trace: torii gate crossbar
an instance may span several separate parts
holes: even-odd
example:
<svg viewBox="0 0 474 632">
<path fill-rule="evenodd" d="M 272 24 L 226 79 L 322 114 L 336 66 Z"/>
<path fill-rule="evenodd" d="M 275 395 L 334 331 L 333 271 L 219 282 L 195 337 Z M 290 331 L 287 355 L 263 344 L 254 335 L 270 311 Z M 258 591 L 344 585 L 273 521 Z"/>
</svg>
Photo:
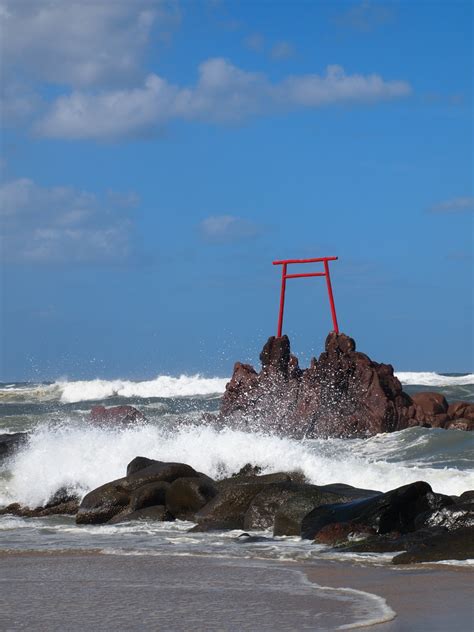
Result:
<svg viewBox="0 0 474 632">
<path fill-rule="evenodd" d="M 282 274 L 280 300 L 277 333 L 277 337 L 281 337 L 282 333 L 283 320 L 285 300 L 286 282 L 287 279 L 313 277 L 326 277 L 327 288 L 330 305 L 334 331 L 339 334 L 338 325 L 332 289 L 329 270 L 329 261 L 335 261 L 339 257 L 321 257 L 323 258 L 300 259 L 293 259 L 273 261 L 273 265 L 282 265 Z M 324 266 L 324 272 L 307 273 L 291 274 L 287 274 L 287 266 L 290 264 L 298 264 L 315 263 L 322 262 Z"/>
</svg>

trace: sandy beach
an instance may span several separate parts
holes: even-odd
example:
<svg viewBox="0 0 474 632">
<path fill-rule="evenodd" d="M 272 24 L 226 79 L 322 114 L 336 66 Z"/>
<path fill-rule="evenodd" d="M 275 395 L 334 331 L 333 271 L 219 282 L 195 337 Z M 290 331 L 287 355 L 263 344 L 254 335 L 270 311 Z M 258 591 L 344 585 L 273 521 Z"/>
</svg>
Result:
<svg viewBox="0 0 474 632">
<path fill-rule="evenodd" d="M 325 561 L 293 564 L 255 560 L 237 560 L 199 556 L 141 556 L 131 555 L 6 553 L 0 557 L 1 574 L 2 630 L 137 630 L 145 628 L 177 631 L 281 631 L 355 629 L 370 629 L 390 632 L 421 631 L 466 632 L 472 628 L 472 572 L 468 569 L 449 567 L 432 567 L 397 569 Z"/>
</svg>

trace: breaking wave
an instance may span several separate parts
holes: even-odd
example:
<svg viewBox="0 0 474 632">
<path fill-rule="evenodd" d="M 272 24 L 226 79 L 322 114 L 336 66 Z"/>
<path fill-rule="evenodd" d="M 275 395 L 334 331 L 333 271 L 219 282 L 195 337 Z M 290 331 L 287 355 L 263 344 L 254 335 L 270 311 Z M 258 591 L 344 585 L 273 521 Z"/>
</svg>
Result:
<svg viewBox="0 0 474 632">
<path fill-rule="evenodd" d="M 458 431 L 411 429 L 391 435 L 381 435 L 365 440 L 336 439 L 299 441 L 283 437 L 225 429 L 219 430 L 209 426 L 183 426 L 171 429 L 150 424 L 119 430 L 80 424 L 65 424 L 57 426 L 41 425 L 32 432 L 27 444 L 7 464 L 9 476 L 0 481 L 0 505 L 16 501 L 32 506 L 43 504 L 58 488 L 67 487 L 82 495 L 104 483 L 124 476 L 127 464 L 138 455 L 160 460 L 185 462 L 215 479 L 228 476 L 250 462 L 262 466 L 265 472 L 301 470 L 311 482 L 318 484 L 345 483 L 358 487 L 385 491 L 418 480 L 427 480 L 436 492 L 459 494 L 474 487 L 474 474 L 467 469 L 466 455 L 472 447 L 473 436 Z"/>
<path fill-rule="evenodd" d="M 122 379 L 110 380 L 99 379 L 74 381 L 59 380 L 51 384 L 10 384 L 0 385 L 0 402 L 37 402 L 58 401 L 64 404 L 69 404 L 85 401 L 99 401 L 115 397 L 130 398 L 174 398 L 200 396 L 219 395 L 223 393 L 229 378 L 212 377 L 207 378 L 198 374 L 192 375 L 183 374 L 178 377 L 162 375 L 150 380 L 134 381 Z M 449 376 L 431 372 L 397 372 L 396 375 L 405 386 L 450 387 L 474 385 L 474 374 Z"/>
<path fill-rule="evenodd" d="M 434 372 L 396 372 L 395 374 L 403 385 L 414 385 L 440 387 L 459 386 L 474 385 L 474 374 L 456 375 L 445 375 Z"/>
<path fill-rule="evenodd" d="M 223 393 L 228 379 L 215 377 L 207 378 L 197 375 L 182 375 L 178 377 L 162 375 L 148 381 L 112 380 L 105 380 L 99 379 L 79 381 L 71 381 L 61 380 L 52 384 L 20 385 L 9 385 L 0 389 L 0 399 L 4 401 L 47 401 L 58 400 L 63 403 L 74 403 L 82 401 L 93 401 L 102 400 L 114 397 L 133 398 L 170 398 L 211 395 Z"/>
</svg>

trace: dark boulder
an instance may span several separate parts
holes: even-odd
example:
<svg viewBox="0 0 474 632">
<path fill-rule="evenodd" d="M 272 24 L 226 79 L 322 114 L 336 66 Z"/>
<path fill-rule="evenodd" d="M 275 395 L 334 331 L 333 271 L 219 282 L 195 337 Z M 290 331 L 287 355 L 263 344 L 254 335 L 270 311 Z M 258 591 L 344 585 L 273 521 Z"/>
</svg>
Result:
<svg viewBox="0 0 474 632">
<path fill-rule="evenodd" d="M 466 527 L 474 527 L 474 503 L 472 502 L 461 502 L 422 513 L 416 518 L 415 523 L 416 528 L 431 527 L 444 527 L 450 531 Z"/>
<path fill-rule="evenodd" d="M 453 532 L 448 531 L 427 537 L 412 546 L 408 547 L 407 551 L 398 555 L 393 558 L 392 563 L 396 565 L 417 563 L 436 562 L 446 560 L 462 560 L 474 558 L 474 526 L 459 529 Z"/>
<path fill-rule="evenodd" d="M 373 490 L 366 490 L 357 488 L 343 484 L 334 484 L 322 486 L 311 485 L 301 486 L 300 490 L 279 506 L 275 514 L 274 521 L 273 536 L 297 536 L 301 535 L 302 522 L 306 515 L 319 506 L 332 503 L 343 503 L 356 499 L 372 497 L 381 493 Z"/>
<path fill-rule="evenodd" d="M 407 550 L 417 545 L 432 536 L 447 533 L 446 529 L 442 527 L 434 527 L 432 528 L 426 528 L 404 534 L 397 532 L 390 532 L 386 534 L 380 535 L 367 534 L 367 537 L 360 539 L 356 536 L 354 539 L 349 532 L 346 542 L 337 544 L 336 549 L 343 552 L 364 553 L 370 552 L 379 553 L 399 552 Z M 320 531 L 317 537 L 319 542 Z"/>
<path fill-rule="evenodd" d="M 235 474 L 229 478 L 225 479 L 222 479 L 216 483 L 219 489 L 222 489 L 229 486 L 237 484 L 254 483 L 261 483 L 268 484 L 272 483 L 295 482 L 304 482 L 306 477 L 300 472 L 277 472 L 261 475 L 245 475 Z"/>
<path fill-rule="evenodd" d="M 123 487 L 128 479 L 122 478 L 105 484 L 89 492 L 83 499 L 76 516 L 76 524 L 99 524 L 107 522 L 126 508 L 130 501 L 130 492 Z"/>
<path fill-rule="evenodd" d="M 33 508 L 21 505 L 20 503 L 13 503 L 1 509 L 0 510 L 0 515 L 5 515 L 9 514 L 21 517 L 25 517 L 29 518 L 34 517 L 44 517 L 52 515 L 76 515 L 79 505 L 79 500 L 70 500 L 67 501 L 48 506 L 40 506 Z"/>
<path fill-rule="evenodd" d="M 10 456 L 20 449 L 26 442 L 28 438 L 28 433 L 24 432 L 17 432 L 19 433 L 4 434 L 0 434 L 0 460 L 1 460 Z"/>
<path fill-rule="evenodd" d="M 171 514 L 177 518 L 183 520 L 194 520 L 195 513 L 202 508 L 217 495 L 218 490 L 212 479 L 203 475 L 198 476 L 178 478 L 172 482 L 166 492 L 166 505 Z"/>
<path fill-rule="evenodd" d="M 137 472 L 150 466 L 158 463 L 162 464 L 164 462 L 148 458 L 147 457 L 137 456 L 127 465 L 126 476 L 129 476 Z"/>
<path fill-rule="evenodd" d="M 337 523 L 351 522 L 374 528 L 378 534 L 382 534 L 394 531 L 403 533 L 415 530 L 415 520 L 418 515 L 431 509 L 432 510 L 455 503 L 450 497 L 433 493 L 428 483 L 419 481 L 373 497 L 346 503 L 331 504 L 319 507 L 310 512 L 303 520 L 301 534 L 304 539 L 314 539 L 319 531 L 328 524 Z"/>
<path fill-rule="evenodd" d="M 110 524 L 118 524 L 133 521 L 154 521 L 165 522 L 174 521 L 174 517 L 172 516 L 164 505 L 153 505 L 131 512 L 126 512 L 118 514 L 107 523 Z"/>
<path fill-rule="evenodd" d="M 218 494 L 199 511 L 195 515 L 195 520 L 198 524 L 195 530 L 205 531 L 209 530 L 238 529 L 244 529 L 244 521 L 247 510 L 253 498 L 265 487 L 265 483 L 259 482 L 248 482 L 246 483 L 236 483 L 220 489 Z"/>
<path fill-rule="evenodd" d="M 199 473 L 190 466 L 182 463 L 162 462 L 156 461 L 149 465 L 132 473 L 126 477 L 124 484 L 126 490 L 133 491 L 146 484 L 161 481 L 171 483 L 178 478 L 197 476 Z"/>
<path fill-rule="evenodd" d="M 360 539 L 365 539 L 371 536 L 375 535 L 375 529 L 361 524 L 350 522 L 346 522 L 342 523 L 332 523 L 325 526 L 316 534 L 315 543 L 329 545 L 333 546 L 349 540 Z"/>
<path fill-rule="evenodd" d="M 166 505 L 166 495 L 167 491 L 170 486 L 170 483 L 163 481 L 157 481 L 140 486 L 130 494 L 129 510 L 132 512 L 151 506 L 160 505 Z"/>
<path fill-rule="evenodd" d="M 125 423 L 142 422 L 146 420 L 145 416 L 138 410 L 132 406 L 127 405 L 117 406 L 107 408 L 101 405 L 93 406 L 90 413 L 90 420 L 96 423 Z"/>
</svg>

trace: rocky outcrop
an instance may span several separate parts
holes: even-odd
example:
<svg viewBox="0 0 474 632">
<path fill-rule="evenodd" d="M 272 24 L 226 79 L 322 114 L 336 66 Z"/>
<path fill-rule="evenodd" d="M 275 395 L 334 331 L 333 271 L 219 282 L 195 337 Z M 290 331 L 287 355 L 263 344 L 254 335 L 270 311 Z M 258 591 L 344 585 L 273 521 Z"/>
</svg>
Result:
<svg viewBox="0 0 474 632">
<path fill-rule="evenodd" d="M 290 342 L 287 336 L 269 338 L 260 355 L 262 367 L 258 374 L 250 365 L 236 363 L 232 377 L 226 388 L 220 413 L 222 423 L 289 434 L 296 437 L 323 437 L 327 436 L 360 437 L 399 430 L 416 425 L 446 428 L 472 429 L 474 425 L 474 405 L 458 401 L 455 406 L 450 407 L 444 397 L 437 393 L 419 393 L 411 397 L 405 393 L 391 365 L 374 362 L 367 355 L 357 351 L 355 341 L 345 334 L 332 332 L 326 339 L 325 350 L 318 359 L 313 359 L 308 369 L 300 369 L 297 358 L 291 354 Z"/>
<path fill-rule="evenodd" d="M 126 424 L 136 422 L 142 422 L 146 420 L 145 416 L 140 411 L 134 407 L 129 405 L 116 406 L 107 408 L 101 405 L 93 406 L 90 412 L 90 421 L 97 423 L 122 423 Z"/>
</svg>

